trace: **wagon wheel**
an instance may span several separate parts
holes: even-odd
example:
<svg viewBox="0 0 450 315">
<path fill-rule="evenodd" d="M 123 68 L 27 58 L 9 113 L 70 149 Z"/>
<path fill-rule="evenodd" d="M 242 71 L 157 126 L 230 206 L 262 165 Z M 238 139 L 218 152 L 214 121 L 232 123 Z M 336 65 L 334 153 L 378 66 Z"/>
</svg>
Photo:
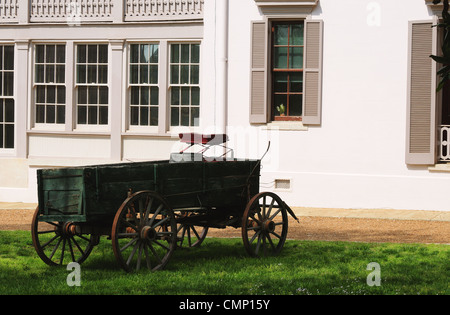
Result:
<svg viewBox="0 0 450 315">
<path fill-rule="evenodd" d="M 163 199 L 159 194 L 149 191 L 142 191 L 134 194 L 125 200 L 117 212 L 113 223 L 111 236 L 114 255 L 122 268 L 128 272 L 134 270 L 138 271 L 142 265 L 153 271 L 162 269 L 166 265 L 176 246 L 176 221 L 172 209 Z"/>
<path fill-rule="evenodd" d="M 208 231 L 208 227 L 204 227 L 187 224 L 180 223 L 177 229 L 177 246 L 182 248 L 186 247 L 190 248 L 195 247 L 199 247 L 206 237 Z M 182 211 L 174 215 L 178 218 L 177 219 L 186 217 L 191 215 L 191 212 Z M 187 243 L 185 242 L 185 238 L 187 239 Z"/>
<path fill-rule="evenodd" d="M 256 195 L 251 199 L 246 208 L 242 220 L 242 236 L 245 248 L 249 255 L 254 257 L 265 256 L 271 254 L 275 255 L 279 253 L 284 245 L 287 236 L 288 226 L 288 221 L 287 212 L 281 199 L 276 194 L 269 192 L 264 192 Z"/>
<path fill-rule="evenodd" d="M 53 266 L 73 262 L 81 263 L 85 261 L 91 252 L 94 246 L 98 244 L 98 236 L 91 235 L 91 236 L 84 235 L 76 233 L 74 224 L 70 222 L 42 222 L 38 220 L 39 216 L 39 207 L 37 207 L 33 217 L 31 229 L 32 241 L 35 249 L 39 257 L 47 264 Z"/>
</svg>

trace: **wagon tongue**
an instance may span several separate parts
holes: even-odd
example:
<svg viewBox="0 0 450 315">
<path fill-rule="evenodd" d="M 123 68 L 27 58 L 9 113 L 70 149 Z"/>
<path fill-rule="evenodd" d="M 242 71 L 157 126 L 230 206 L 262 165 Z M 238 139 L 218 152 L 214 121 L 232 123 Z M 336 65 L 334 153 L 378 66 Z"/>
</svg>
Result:
<svg viewBox="0 0 450 315">
<path fill-rule="evenodd" d="M 299 220 L 295 215 L 292 209 L 283 201 L 284 206 L 288 213 L 299 223 Z"/>
</svg>

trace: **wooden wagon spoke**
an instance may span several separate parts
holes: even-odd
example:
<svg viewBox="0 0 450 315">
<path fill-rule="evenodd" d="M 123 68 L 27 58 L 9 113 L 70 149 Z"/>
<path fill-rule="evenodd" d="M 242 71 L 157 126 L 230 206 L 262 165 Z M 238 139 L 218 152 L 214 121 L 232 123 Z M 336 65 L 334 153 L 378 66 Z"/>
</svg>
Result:
<svg viewBox="0 0 450 315">
<path fill-rule="evenodd" d="M 148 199 L 148 203 L 146 209 L 145 215 L 144 216 L 145 224 L 147 224 L 148 223 L 151 207 L 153 203 L 154 198 L 150 197 Z"/>
<path fill-rule="evenodd" d="M 61 256 L 60 263 L 58 264 L 62 265 L 63 264 L 64 256 L 66 241 L 65 237 L 64 239 L 63 237 L 63 243 L 61 252 Z"/>
<path fill-rule="evenodd" d="M 56 252 L 62 240 L 62 238 L 60 237 L 57 243 L 53 249 L 52 253 L 51 254 L 49 257 L 51 260 L 52 258 Z"/>
<path fill-rule="evenodd" d="M 168 251 L 171 249 L 168 247 L 156 240 L 154 240 L 152 241 L 166 250 Z"/>
<path fill-rule="evenodd" d="M 135 243 L 138 239 L 139 238 L 133 238 L 132 240 L 122 247 L 120 248 L 120 252 L 122 252 L 128 248 L 130 246 Z"/>
<path fill-rule="evenodd" d="M 154 221 L 161 211 L 164 206 L 162 203 L 157 209 L 154 214 L 149 223 L 148 224 L 149 226 L 153 226 L 152 225 Z"/>
<path fill-rule="evenodd" d="M 133 249 L 129 256 L 127 262 L 126 260 L 126 265 L 129 266 L 131 261 L 133 258 L 136 252 L 138 247 L 140 244 L 138 241 L 133 248 Z"/>
<path fill-rule="evenodd" d="M 84 251 L 83 250 L 75 239 L 74 236 L 70 238 L 72 239 L 72 240 L 75 245 L 78 249 L 82 255 L 84 255 Z"/>
<path fill-rule="evenodd" d="M 144 242 L 144 251 L 147 267 L 149 269 L 151 269 L 151 262 L 147 247 L 147 242 Z"/>
<path fill-rule="evenodd" d="M 151 224 L 150 227 L 151 225 L 154 229 L 155 228 L 159 226 L 164 223 L 165 223 L 171 219 L 170 217 L 165 217 L 165 218 L 159 221 L 159 222 L 152 226 Z"/>
<path fill-rule="evenodd" d="M 162 261 L 158 254 L 151 244 L 151 242 L 148 243 L 150 249 L 153 254 L 153 256 L 157 259 L 160 264 L 162 264 Z M 157 242 L 154 242 L 160 245 L 162 245 Z M 168 248 L 167 250 L 169 250 Z"/>
<path fill-rule="evenodd" d="M 270 217 L 270 214 L 273 208 L 275 201 L 275 199 L 272 199 L 271 203 L 269 207 L 268 211 L 265 216 L 268 217 Z"/>
<path fill-rule="evenodd" d="M 281 208 L 277 210 L 269 219 L 272 220 L 280 213 L 282 209 Z"/>
<path fill-rule="evenodd" d="M 60 236 L 58 235 L 56 235 L 48 241 L 43 245 L 41 245 L 41 248 L 44 249 L 46 247 L 56 239 Z"/>
<path fill-rule="evenodd" d="M 71 242 L 71 238 L 68 238 L 67 240 L 69 247 L 70 255 L 71 253 L 72 262 L 76 261 L 73 249 Z"/>
</svg>

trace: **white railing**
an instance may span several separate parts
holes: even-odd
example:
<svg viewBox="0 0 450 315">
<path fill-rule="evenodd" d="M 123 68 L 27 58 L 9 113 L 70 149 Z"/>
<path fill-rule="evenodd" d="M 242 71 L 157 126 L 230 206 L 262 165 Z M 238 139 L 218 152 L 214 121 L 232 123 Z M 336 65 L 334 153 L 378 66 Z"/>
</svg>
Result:
<svg viewBox="0 0 450 315">
<path fill-rule="evenodd" d="M 13 22 L 17 19 L 18 13 L 18 1 L 20 0 L 0 0 L 0 22 Z"/>
<path fill-rule="evenodd" d="M 31 0 L 30 11 L 30 22 L 72 22 L 95 21 L 110 20 L 113 6 L 113 2 L 118 2 L 111 0 Z"/>
<path fill-rule="evenodd" d="M 125 17 L 125 21 L 148 20 L 164 20 L 177 18 L 180 19 L 198 19 L 203 17 L 203 10 L 204 0 L 126 0 Z"/>
<path fill-rule="evenodd" d="M 198 20 L 203 18 L 203 14 L 204 0 L 0 0 L 0 23 L 18 23 L 22 24 L 33 23 L 83 23 L 106 22 L 120 23 L 127 22 L 144 22 L 156 20 Z"/>
<path fill-rule="evenodd" d="M 440 131 L 440 148 L 439 157 L 441 161 L 450 161 L 450 125 L 442 125 Z"/>
</svg>

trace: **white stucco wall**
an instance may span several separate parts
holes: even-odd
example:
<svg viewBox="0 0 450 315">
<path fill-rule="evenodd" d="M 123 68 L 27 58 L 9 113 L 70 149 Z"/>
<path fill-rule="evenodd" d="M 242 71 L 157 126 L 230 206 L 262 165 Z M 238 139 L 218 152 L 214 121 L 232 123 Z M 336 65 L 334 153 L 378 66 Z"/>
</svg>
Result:
<svg viewBox="0 0 450 315">
<path fill-rule="evenodd" d="M 431 20 L 432 14 L 423 0 L 321 0 L 310 18 L 324 20 L 322 108 L 322 122 L 320 126 L 309 127 L 305 130 L 267 130 L 266 126 L 249 125 L 250 21 L 264 19 L 254 0 L 229 0 L 228 43 L 227 58 L 228 66 L 226 122 L 236 157 L 261 157 L 270 139 L 272 147 L 264 160 L 260 190 L 274 190 L 274 179 L 291 179 L 290 191 L 276 191 L 292 206 L 317 207 L 414 209 L 450 211 L 450 203 L 447 199 L 450 182 L 450 173 L 431 172 L 427 167 L 414 167 L 405 165 L 408 32 L 408 20 Z M 216 12 L 216 0 L 205 0 L 204 27 L 196 32 L 195 39 L 202 33 L 201 47 L 201 127 L 198 131 L 215 132 L 223 117 L 217 113 L 222 78 L 218 76 L 222 54 L 219 50 L 224 39 L 223 30 Z M 151 159 L 158 159 L 169 154 L 175 138 L 147 138 L 140 136 L 122 138 L 123 160 L 143 159 L 147 153 Z M 35 198 L 34 174 L 36 166 L 31 166 L 28 174 L 29 188 L 0 188 L 0 201 L 29 201 Z M 85 140 L 86 147 L 95 146 L 95 150 L 85 149 L 90 159 L 105 159 L 110 149 L 109 138 L 100 137 L 94 141 Z M 145 38 L 146 33 L 141 26 L 129 30 L 117 28 L 104 34 L 105 38 Z M 43 158 L 47 157 L 40 146 L 43 136 L 37 135 L 29 142 L 29 153 Z M 158 33 L 155 24 L 148 34 L 163 38 L 190 37 L 176 28 L 177 33 Z M 48 30 L 43 26 L 26 33 L 31 37 L 45 34 Z M 23 37 L 25 31 L 21 29 L 8 33 L 11 39 Z M 68 36 L 79 38 L 76 28 L 70 28 Z M 60 158 L 67 158 L 71 155 L 66 151 Z M 79 138 L 73 138 L 73 143 L 78 145 Z M 157 153 L 151 150 L 152 146 L 159 149 Z M 0 36 L 6 33 L 0 27 Z M 69 142 L 63 144 L 74 148 Z M 52 38 L 59 37 L 52 32 Z M 96 37 L 91 32 L 88 37 Z M 53 147 L 47 153 L 57 149 Z"/>
</svg>

